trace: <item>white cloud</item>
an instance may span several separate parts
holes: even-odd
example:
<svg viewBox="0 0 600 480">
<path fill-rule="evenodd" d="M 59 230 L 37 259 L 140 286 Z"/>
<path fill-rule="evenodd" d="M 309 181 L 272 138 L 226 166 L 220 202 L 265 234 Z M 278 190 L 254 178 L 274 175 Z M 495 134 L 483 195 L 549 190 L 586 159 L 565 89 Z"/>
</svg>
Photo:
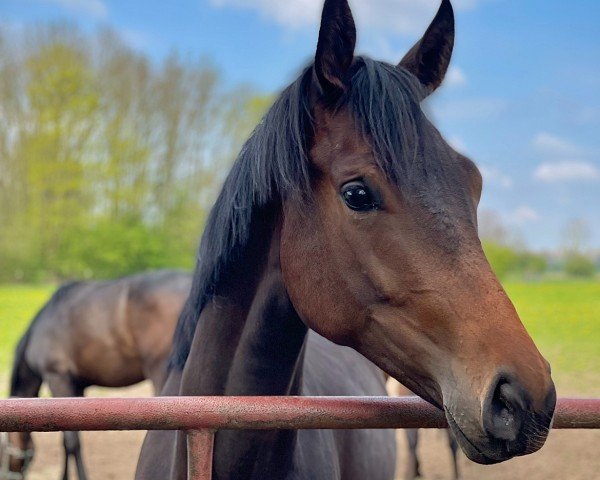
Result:
<svg viewBox="0 0 600 480">
<path fill-rule="evenodd" d="M 551 162 L 543 163 L 537 167 L 534 173 L 534 178 L 540 181 L 548 183 L 579 181 L 596 181 L 600 180 L 600 168 L 592 163 L 583 161 L 560 161 L 556 162 Z"/>
<path fill-rule="evenodd" d="M 86 14 L 95 18 L 106 18 L 108 15 L 108 8 L 102 0 L 37 0 L 46 3 L 58 5 L 66 9 Z"/>
<path fill-rule="evenodd" d="M 554 158 L 579 156 L 583 153 L 583 149 L 567 140 L 552 134 L 545 132 L 539 132 L 532 140 L 532 145 L 535 150 L 542 154 L 554 157 Z"/>
<path fill-rule="evenodd" d="M 593 162 L 587 160 L 592 157 L 593 151 L 579 146 L 564 138 L 545 132 L 540 132 L 532 140 L 532 147 L 545 159 L 534 171 L 533 176 L 536 180 L 548 183 L 571 182 L 594 182 L 600 180 L 600 166 Z"/>
<path fill-rule="evenodd" d="M 143 50 L 151 45 L 151 40 L 149 36 L 144 32 L 137 30 L 129 28 L 122 28 L 118 30 L 120 35 L 127 45 L 136 50 Z"/>
<path fill-rule="evenodd" d="M 526 205 L 522 205 L 508 215 L 508 219 L 513 223 L 520 225 L 538 221 L 541 218 L 537 211 L 530 207 Z"/>
<path fill-rule="evenodd" d="M 379 28 L 394 33 L 409 34 L 422 33 L 440 5 L 440 0 L 355 0 L 350 2 L 352 7 L 355 19 L 360 26 L 367 26 Z M 219 7 L 230 6 L 230 7 L 256 10 L 267 19 L 275 22 L 285 27 L 294 29 L 318 24 L 324 0 L 210 0 L 213 5 Z M 454 4 L 457 9 L 471 9 L 478 5 L 483 0 L 455 0 Z"/>
<path fill-rule="evenodd" d="M 467 79 L 466 75 L 463 70 L 455 66 L 451 66 L 447 72 L 446 77 L 444 81 L 444 85 L 452 87 L 461 87 L 467 84 Z"/>
<path fill-rule="evenodd" d="M 483 177 L 485 184 L 489 184 L 499 186 L 505 189 L 510 189 L 513 185 L 513 181 L 511 177 L 494 167 L 481 165 L 477 165 Z"/>
</svg>

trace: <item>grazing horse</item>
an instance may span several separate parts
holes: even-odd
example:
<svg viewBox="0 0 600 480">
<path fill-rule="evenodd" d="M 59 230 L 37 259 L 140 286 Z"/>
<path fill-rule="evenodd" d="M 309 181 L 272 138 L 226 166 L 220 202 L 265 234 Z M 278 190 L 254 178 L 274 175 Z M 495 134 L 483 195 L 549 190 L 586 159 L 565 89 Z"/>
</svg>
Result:
<svg viewBox="0 0 600 480">
<path fill-rule="evenodd" d="M 425 34 L 397 66 L 354 56 L 356 31 L 347 0 L 325 0 L 314 62 L 281 94 L 241 150 L 212 209 L 201 242 L 191 293 L 178 323 L 164 395 L 386 395 L 383 377 L 373 364 L 445 412 L 449 425 L 467 457 L 479 463 L 494 463 L 537 451 L 545 442 L 557 398 L 548 365 L 535 346 L 486 259 L 477 234 L 476 210 L 483 180 L 473 162 L 453 150 L 421 111 L 420 102 L 440 85 L 448 67 L 454 40 L 454 15 L 449 1 L 445 0 Z M 214 479 L 392 479 L 396 462 L 393 430 L 355 430 L 243 431 L 221 430 L 215 436 L 213 472 Z M 188 477 L 185 433 L 159 431 L 147 433 L 138 464 L 137 479 L 181 480 Z"/>
<path fill-rule="evenodd" d="M 36 397 L 44 381 L 54 397 L 70 397 L 83 396 L 85 388 L 92 385 L 111 387 L 128 386 L 150 378 L 156 391 L 160 391 L 166 376 L 166 365 L 177 320 L 191 287 L 191 277 L 187 274 L 175 271 L 159 271 L 103 282 L 75 282 L 60 287 L 36 316 L 17 346 L 9 394 L 13 397 Z M 5 433 L 7 441 L 0 449 L 5 451 L 0 478 L 13 479 L 24 478 L 27 467 L 33 456 L 33 445 L 31 433 Z M 63 479 L 67 480 L 69 457 L 74 456 L 79 480 L 86 480 L 86 475 L 77 432 L 64 432 L 65 457 Z"/>
</svg>

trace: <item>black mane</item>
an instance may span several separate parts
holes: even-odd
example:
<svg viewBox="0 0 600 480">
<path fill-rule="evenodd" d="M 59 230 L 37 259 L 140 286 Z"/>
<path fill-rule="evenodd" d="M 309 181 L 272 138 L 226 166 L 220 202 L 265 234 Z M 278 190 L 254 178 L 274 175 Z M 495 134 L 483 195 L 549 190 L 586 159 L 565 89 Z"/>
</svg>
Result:
<svg viewBox="0 0 600 480">
<path fill-rule="evenodd" d="M 279 97 L 243 147 L 228 176 L 208 219 L 199 249 L 191 292 L 179 320 L 170 361 L 170 368 L 182 369 L 188 356 L 199 316 L 206 303 L 214 296 L 219 285 L 227 276 L 232 264 L 242 256 L 249 237 L 253 213 L 268 204 L 279 203 L 289 196 L 297 193 L 310 195 L 311 182 L 308 152 L 313 132 L 313 121 L 311 113 L 310 92 L 313 70 L 311 65 Z M 419 154 L 424 118 L 419 106 L 422 95 L 419 81 L 404 69 L 358 56 L 356 60 L 350 87 L 346 96 L 341 99 L 338 106 L 348 105 L 355 116 L 358 125 L 366 139 L 372 144 L 376 159 L 382 171 L 402 188 L 410 188 L 419 184 L 441 168 L 434 159 L 424 162 Z"/>
</svg>

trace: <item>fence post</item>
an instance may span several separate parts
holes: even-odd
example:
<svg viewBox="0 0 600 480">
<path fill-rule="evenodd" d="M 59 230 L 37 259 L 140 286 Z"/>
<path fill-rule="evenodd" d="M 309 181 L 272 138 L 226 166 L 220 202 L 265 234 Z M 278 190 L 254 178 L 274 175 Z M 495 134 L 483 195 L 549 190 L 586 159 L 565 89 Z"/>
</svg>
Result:
<svg viewBox="0 0 600 480">
<path fill-rule="evenodd" d="M 202 430 L 194 430 L 186 432 L 187 442 L 188 474 L 187 476 L 188 480 L 212 480 L 212 466 L 213 456 L 214 436 L 215 432 L 212 430 L 204 429 Z"/>
</svg>

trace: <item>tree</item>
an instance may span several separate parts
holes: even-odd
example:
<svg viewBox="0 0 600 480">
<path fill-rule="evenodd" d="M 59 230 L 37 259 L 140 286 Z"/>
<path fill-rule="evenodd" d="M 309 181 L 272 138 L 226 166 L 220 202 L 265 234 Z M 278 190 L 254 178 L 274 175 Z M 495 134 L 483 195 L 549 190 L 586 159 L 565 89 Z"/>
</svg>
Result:
<svg viewBox="0 0 600 480">
<path fill-rule="evenodd" d="M 29 57 L 26 65 L 28 76 L 27 95 L 29 106 L 29 130 L 22 136 L 18 150 L 20 160 L 23 164 L 26 195 L 26 215 L 29 227 L 37 231 L 37 237 L 39 261 L 44 268 L 53 269 L 59 265 L 60 260 L 57 256 L 61 241 L 73 230 L 82 227 L 87 221 L 87 213 L 93 201 L 90 184 L 94 177 L 88 173 L 95 157 L 93 147 L 97 111 L 99 107 L 99 95 L 90 69 L 82 52 L 69 45 L 53 42 Z"/>
<path fill-rule="evenodd" d="M 596 269 L 593 261 L 588 256 L 575 252 L 571 252 L 566 255 L 564 268 L 567 275 L 584 278 L 588 278 L 594 276 Z"/>
<path fill-rule="evenodd" d="M 564 250 L 568 252 L 580 252 L 584 250 L 591 236 L 591 232 L 589 226 L 585 220 L 581 219 L 573 219 L 567 223 L 563 233 L 563 242 Z"/>
<path fill-rule="evenodd" d="M 219 185 L 242 144 L 270 102 L 270 98 L 256 95 L 248 86 L 228 86 L 207 59 L 193 60 L 173 53 L 159 63 L 150 62 L 146 56 L 127 47 L 114 31 L 104 30 L 93 37 L 60 25 L 26 30 L 24 34 L 4 31 L 0 24 L 0 229 L 0 279 L 33 279 L 101 276 L 114 276 L 144 269 L 170 266 L 191 268 L 200 232 Z"/>
<path fill-rule="evenodd" d="M 506 227 L 498 213 L 488 210 L 483 210 L 479 215 L 479 232 L 486 256 L 498 278 L 504 279 L 510 275 L 540 275 L 546 272 L 548 267 L 548 260 L 543 254 L 535 253 L 528 251 L 518 237 Z"/>
<path fill-rule="evenodd" d="M 578 277 L 592 277 L 595 273 L 596 268 L 590 255 L 585 254 L 585 247 L 591 235 L 589 227 L 584 219 L 574 219 L 567 223 L 564 232 L 564 270 L 567 275 Z"/>
</svg>

